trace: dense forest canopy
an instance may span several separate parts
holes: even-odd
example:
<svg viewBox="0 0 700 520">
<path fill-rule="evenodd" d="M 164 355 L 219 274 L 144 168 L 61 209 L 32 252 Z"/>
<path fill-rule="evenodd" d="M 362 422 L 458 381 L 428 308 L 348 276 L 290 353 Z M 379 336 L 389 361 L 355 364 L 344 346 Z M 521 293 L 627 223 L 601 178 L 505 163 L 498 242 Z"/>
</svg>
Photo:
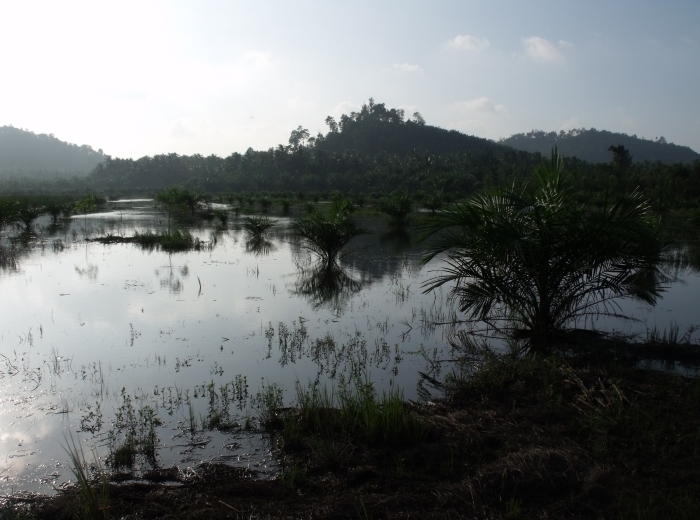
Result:
<svg viewBox="0 0 700 520">
<path fill-rule="evenodd" d="M 329 132 L 312 137 L 302 125 L 291 131 L 288 143 L 262 151 L 248 150 L 244 153 L 233 153 L 227 157 L 192 155 L 164 154 L 133 159 L 112 158 L 87 147 L 68 146 L 101 160 L 86 179 L 52 182 L 15 178 L 0 180 L 0 191 L 7 193 L 84 193 L 88 191 L 110 194 L 151 194 L 177 184 L 198 192 L 220 193 L 263 192 L 305 192 L 380 195 L 403 191 L 418 199 L 441 198 L 447 200 L 459 198 L 496 186 L 533 184 L 532 170 L 555 144 L 566 158 L 567 185 L 583 202 L 602 205 L 609 196 L 641 189 L 657 209 L 676 207 L 697 208 L 700 201 L 700 160 L 679 160 L 667 165 L 661 159 L 641 161 L 637 148 L 626 145 L 627 139 L 668 150 L 690 150 L 666 143 L 645 141 L 620 134 L 590 130 L 579 130 L 561 134 L 534 132 L 509 138 L 529 143 L 547 142 L 544 152 L 513 149 L 503 141 L 499 143 L 428 125 L 418 112 L 409 117 L 400 109 L 391 109 L 370 99 L 360 110 L 338 118 L 326 117 Z M 595 162 L 582 160 L 570 144 L 585 143 L 585 136 L 600 138 L 603 148 Z M 59 141 L 49 136 L 34 136 L 42 139 Z"/>
<path fill-rule="evenodd" d="M 527 133 L 516 134 L 498 142 L 523 151 L 535 152 L 545 155 L 555 146 L 567 157 L 574 157 L 593 163 L 605 163 L 610 161 L 609 146 L 623 145 L 629 152 L 634 162 L 660 162 L 665 164 L 682 163 L 688 163 L 700 159 L 700 155 L 688 147 L 667 142 L 663 136 L 658 137 L 654 140 L 649 140 L 625 134 L 581 128 L 568 131 L 552 132 L 545 132 L 537 129 Z"/>
<path fill-rule="evenodd" d="M 245 154 L 234 153 L 225 158 L 170 154 L 138 159 L 108 159 L 93 170 L 90 178 L 96 185 L 109 190 L 158 190 L 174 184 L 181 184 L 206 191 L 312 191 L 325 192 L 336 190 L 347 193 L 385 193 L 397 190 L 433 192 L 438 191 L 467 194 L 481 187 L 525 177 L 539 160 L 536 154 L 526 153 L 479 138 L 427 125 L 418 112 L 406 121 L 402 109 L 389 109 L 371 99 L 359 112 L 343 115 L 337 123 L 330 115 L 326 120 L 330 131 L 325 135 L 310 136 L 308 131 L 301 126 L 291 132 L 289 143 L 264 151 L 248 150 Z"/>
<path fill-rule="evenodd" d="M 101 150 L 96 151 L 87 145 L 80 146 L 62 141 L 50 134 L 36 134 L 32 132 L 10 126 L 1 126 L 0 131 L 0 179 L 15 176 L 48 179 L 59 177 L 85 177 L 100 163 L 105 160 L 106 156 Z"/>
</svg>

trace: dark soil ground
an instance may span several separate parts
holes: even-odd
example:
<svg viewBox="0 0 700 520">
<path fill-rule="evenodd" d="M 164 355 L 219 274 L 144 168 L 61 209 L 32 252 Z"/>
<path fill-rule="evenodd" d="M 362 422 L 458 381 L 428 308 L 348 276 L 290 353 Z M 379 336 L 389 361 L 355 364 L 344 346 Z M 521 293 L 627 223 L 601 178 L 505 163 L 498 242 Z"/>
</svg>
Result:
<svg viewBox="0 0 700 520">
<path fill-rule="evenodd" d="M 129 518 L 364 518 L 482 518 L 505 519 L 585 518 L 700 519 L 700 381 L 674 375 L 635 369 L 628 352 L 607 350 L 602 354 L 555 356 L 545 359 L 491 360 L 469 380 L 452 382 L 447 399 L 425 404 L 405 403 L 406 414 L 422 424 L 420 432 L 408 437 L 367 442 L 365 437 L 346 430 L 299 428 L 305 419 L 299 411 L 269 423 L 284 468 L 277 479 L 262 482 L 243 470 L 207 464 L 194 476 L 183 476 L 172 470 L 159 473 L 164 482 L 110 484 L 109 497 L 96 512 L 88 512 L 79 489 L 70 489 L 54 497 L 15 497 L 5 504 L 4 517 L 54 519 L 82 517 Z M 335 410 L 321 410 L 332 424 Z"/>
</svg>

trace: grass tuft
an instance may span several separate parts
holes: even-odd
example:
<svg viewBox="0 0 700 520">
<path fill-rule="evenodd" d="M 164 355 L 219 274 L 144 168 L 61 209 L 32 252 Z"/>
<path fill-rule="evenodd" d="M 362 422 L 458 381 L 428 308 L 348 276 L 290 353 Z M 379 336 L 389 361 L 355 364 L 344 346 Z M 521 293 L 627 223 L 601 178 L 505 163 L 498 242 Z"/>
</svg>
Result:
<svg viewBox="0 0 700 520">
<path fill-rule="evenodd" d="M 109 492 L 109 483 L 106 471 L 103 468 L 96 453 L 93 452 L 94 462 L 97 476 L 93 479 L 89 473 L 89 466 L 81 448 L 77 446 L 75 441 L 71 434 L 70 441 L 66 440 L 64 448 L 70 459 L 72 466 L 71 470 L 75 478 L 78 492 L 79 501 L 72 503 L 74 510 L 74 516 L 79 519 L 88 519 L 93 520 L 106 518 L 110 503 Z"/>
</svg>

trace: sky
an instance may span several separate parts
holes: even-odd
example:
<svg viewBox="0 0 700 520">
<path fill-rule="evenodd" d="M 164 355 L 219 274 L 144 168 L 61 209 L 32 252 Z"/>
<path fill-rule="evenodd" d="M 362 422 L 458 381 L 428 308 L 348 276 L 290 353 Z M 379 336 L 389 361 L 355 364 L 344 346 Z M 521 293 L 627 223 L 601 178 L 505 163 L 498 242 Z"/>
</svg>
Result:
<svg viewBox="0 0 700 520">
<path fill-rule="evenodd" d="M 589 0 L 383 0 L 300 0 L 293 2 L 266 0 L 200 0 L 196 1 L 133 0 L 0 0 L 0 124 L 54 135 L 61 140 L 100 148 L 113 157 L 136 157 L 166 153 L 226 156 L 249 149 L 263 150 L 287 143 L 291 131 L 301 125 L 313 134 L 328 132 L 324 119 L 357 110 L 371 97 L 388 108 L 402 108 L 409 116 L 418 110 L 428 124 L 495 140 L 535 129 L 554 131 L 585 127 L 627 133 L 650 139 L 662 137 L 700 152 L 700 0 Z"/>
</svg>

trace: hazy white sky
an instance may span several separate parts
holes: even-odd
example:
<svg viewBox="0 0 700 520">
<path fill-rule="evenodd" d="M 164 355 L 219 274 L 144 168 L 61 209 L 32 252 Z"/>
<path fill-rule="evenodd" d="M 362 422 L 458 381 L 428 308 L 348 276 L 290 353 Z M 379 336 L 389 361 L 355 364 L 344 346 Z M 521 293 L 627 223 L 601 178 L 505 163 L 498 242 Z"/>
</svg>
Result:
<svg viewBox="0 0 700 520">
<path fill-rule="evenodd" d="M 700 0 L 523 0 L 341 1 L 203 0 L 193 1 L 137 0 L 64 0 L 58 1 L 0 0 L 0 124 L 53 134 L 60 139 L 99 148 L 116 157 L 137 157 L 170 152 L 226 155 L 249 148 L 266 149 L 287 142 L 291 130 L 301 124 L 313 134 L 327 131 L 323 119 L 356 109 L 370 97 L 390 108 L 404 108 L 408 115 L 420 110 L 427 123 L 493 139 L 533 129 L 556 130 L 583 127 L 620 131 L 652 139 L 663 134 L 669 141 L 700 149 Z"/>
</svg>

